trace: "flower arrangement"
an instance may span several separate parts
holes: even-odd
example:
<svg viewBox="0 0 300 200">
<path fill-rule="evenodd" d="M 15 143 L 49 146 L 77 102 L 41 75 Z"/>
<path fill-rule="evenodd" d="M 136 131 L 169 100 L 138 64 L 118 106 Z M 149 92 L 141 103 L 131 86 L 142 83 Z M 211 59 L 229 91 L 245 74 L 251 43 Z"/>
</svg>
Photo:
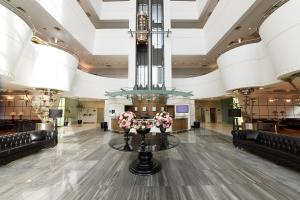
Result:
<svg viewBox="0 0 300 200">
<path fill-rule="evenodd" d="M 172 118 L 168 112 L 162 111 L 164 112 L 157 113 L 154 118 L 155 122 L 155 126 L 159 128 L 168 128 L 172 125 L 173 121 Z"/>
<path fill-rule="evenodd" d="M 133 125 L 132 127 L 136 129 L 137 130 L 151 129 L 153 127 L 153 123 L 151 121 L 145 120 L 134 120 Z"/>
<path fill-rule="evenodd" d="M 133 112 L 127 111 L 122 113 L 118 116 L 118 121 L 119 127 L 124 129 L 128 129 L 132 128 L 134 119 L 136 118 L 136 116 Z"/>
</svg>

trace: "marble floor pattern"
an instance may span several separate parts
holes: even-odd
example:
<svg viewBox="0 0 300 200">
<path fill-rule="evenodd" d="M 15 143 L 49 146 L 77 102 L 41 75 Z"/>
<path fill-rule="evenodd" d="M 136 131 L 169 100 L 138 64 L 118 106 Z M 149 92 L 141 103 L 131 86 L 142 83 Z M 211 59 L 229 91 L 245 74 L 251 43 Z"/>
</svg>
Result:
<svg viewBox="0 0 300 200">
<path fill-rule="evenodd" d="M 130 162 L 136 158 L 137 153 L 123 152 L 117 151 L 109 147 L 108 142 L 115 134 L 108 132 L 102 132 L 98 129 L 91 129 L 79 132 L 64 134 L 60 132 L 59 143 L 57 147 L 43 150 L 36 154 L 28 156 L 0 167 L 0 199 L 7 200 L 12 199 L 37 200 L 60 199 L 75 200 L 80 199 L 123 200 L 175 200 L 230 199 L 236 200 L 241 199 L 265 200 L 274 199 L 288 199 L 295 200 L 300 199 L 300 174 L 289 169 L 277 165 L 239 149 L 234 148 L 231 142 L 231 138 L 206 129 L 202 129 L 179 134 L 181 143 L 177 148 L 153 154 L 162 164 L 162 171 L 152 176 L 141 177 L 131 174 L 128 169 Z"/>
</svg>

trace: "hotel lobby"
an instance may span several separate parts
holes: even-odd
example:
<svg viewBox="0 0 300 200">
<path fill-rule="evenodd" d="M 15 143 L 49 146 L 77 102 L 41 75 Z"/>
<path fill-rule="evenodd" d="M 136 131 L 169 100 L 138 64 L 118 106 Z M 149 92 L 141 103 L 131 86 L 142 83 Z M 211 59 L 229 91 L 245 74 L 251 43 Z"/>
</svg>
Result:
<svg viewBox="0 0 300 200">
<path fill-rule="evenodd" d="M 300 0 L 294 0 L 54 0 L 0 0 L 0 93 L 0 200 L 28 199 L 33 200 L 95 199 L 108 200 L 251 200 L 282 199 L 295 200 L 300 198 L 300 58 L 298 54 L 300 46 Z"/>
</svg>

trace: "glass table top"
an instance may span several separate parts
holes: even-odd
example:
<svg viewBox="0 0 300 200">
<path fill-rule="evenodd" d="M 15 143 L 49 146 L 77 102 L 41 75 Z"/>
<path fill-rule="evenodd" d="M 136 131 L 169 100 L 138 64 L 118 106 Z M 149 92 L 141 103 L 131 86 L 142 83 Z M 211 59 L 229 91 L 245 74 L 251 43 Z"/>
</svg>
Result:
<svg viewBox="0 0 300 200">
<path fill-rule="evenodd" d="M 154 133 L 149 133 L 145 135 L 144 145 L 141 145 L 143 142 L 142 136 L 138 134 L 131 134 L 128 138 L 128 144 L 126 144 L 126 141 L 123 134 L 121 134 L 112 138 L 109 143 L 110 146 L 114 149 L 121 151 L 129 151 L 142 152 L 150 152 L 166 150 L 176 147 L 180 142 L 178 138 L 175 136 L 170 134 L 166 134 L 162 135 L 161 133 L 153 134 Z"/>
</svg>

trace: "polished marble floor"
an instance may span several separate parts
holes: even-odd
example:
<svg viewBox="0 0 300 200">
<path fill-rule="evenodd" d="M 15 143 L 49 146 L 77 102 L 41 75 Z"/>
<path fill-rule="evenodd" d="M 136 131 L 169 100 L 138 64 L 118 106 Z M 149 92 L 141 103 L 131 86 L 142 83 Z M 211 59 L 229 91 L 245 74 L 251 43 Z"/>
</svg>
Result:
<svg viewBox="0 0 300 200">
<path fill-rule="evenodd" d="M 241 199 L 265 200 L 274 199 L 288 199 L 295 200 L 300 199 L 300 174 L 233 147 L 229 137 L 206 129 L 202 129 L 178 135 L 182 143 L 177 148 L 166 151 L 155 153 L 155 157 L 161 161 L 163 167 L 161 172 L 152 176 L 142 177 L 131 174 L 128 170 L 128 165 L 136 157 L 135 153 L 120 152 L 109 148 L 108 143 L 113 134 L 109 132 L 102 132 L 98 129 L 88 129 L 78 131 L 61 131 L 57 147 L 43 150 L 36 154 L 20 159 L 0 168 L 0 200 L 19 199 L 41 200 L 48 199 L 71 199 L 136 200 L 164 200 Z"/>
</svg>

